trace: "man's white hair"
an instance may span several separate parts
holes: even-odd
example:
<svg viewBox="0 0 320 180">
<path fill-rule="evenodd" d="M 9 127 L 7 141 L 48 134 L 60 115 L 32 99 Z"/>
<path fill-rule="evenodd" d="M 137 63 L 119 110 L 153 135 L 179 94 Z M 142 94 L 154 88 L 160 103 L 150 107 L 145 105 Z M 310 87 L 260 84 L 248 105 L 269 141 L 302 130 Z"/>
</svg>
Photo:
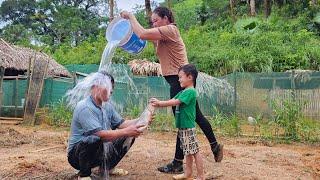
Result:
<svg viewBox="0 0 320 180">
<path fill-rule="evenodd" d="M 74 109 L 78 102 L 87 97 L 90 96 L 92 87 L 97 86 L 102 87 L 107 89 L 108 93 L 110 93 L 112 89 L 112 85 L 110 76 L 107 74 L 103 72 L 96 72 L 90 74 L 86 77 L 77 83 L 75 87 L 66 93 L 67 101 L 68 106 Z"/>
</svg>

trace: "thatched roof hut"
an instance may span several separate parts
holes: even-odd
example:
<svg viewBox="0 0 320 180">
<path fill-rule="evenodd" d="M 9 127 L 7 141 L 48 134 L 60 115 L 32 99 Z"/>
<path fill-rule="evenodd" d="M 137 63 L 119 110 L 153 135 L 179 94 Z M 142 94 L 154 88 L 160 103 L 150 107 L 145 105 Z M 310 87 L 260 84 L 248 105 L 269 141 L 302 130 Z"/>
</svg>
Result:
<svg viewBox="0 0 320 180">
<path fill-rule="evenodd" d="M 0 66 L 3 66 L 5 69 L 5 75 L 10 75 L 14 76 L 20 74 L 24 74 L 24 72 L 26 72 L 29 67 L 29 59 L 32 58 L 36 57 L 36 60 L 42 60 L 47 61 L 49 62 L 47 75 L 50 76 L 65 76 L 63 77 L 71 76 L 69 72 L 63 66 L 59 64 L 53 59 L 46 54 L 41 52 L 38 52 L 29 48 L 19 47 L 8 43 L 2 39 L 0 37 Z"/>
<path fill-rule="evenodd" d="M 136 59 L 131 61 L 127 64 L 130 66 L 131 72 L 135 75 L 152 76 L 162 76 L 161 67 L 159 63 L 151 62 L 145 59 L 142 60 Z"/>
</svg>

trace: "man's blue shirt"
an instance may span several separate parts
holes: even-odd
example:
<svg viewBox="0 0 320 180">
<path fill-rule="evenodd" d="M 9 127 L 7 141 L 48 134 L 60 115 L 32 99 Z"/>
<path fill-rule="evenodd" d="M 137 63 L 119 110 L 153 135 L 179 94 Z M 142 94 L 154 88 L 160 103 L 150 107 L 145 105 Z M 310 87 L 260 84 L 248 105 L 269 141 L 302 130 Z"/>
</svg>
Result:
<svg viewBox="0 0 320 180">
<path fill-rule="evenodd" d="M 117 113 L 114 107 L 111 103 L 107 102 L 102 105 L 102 108 L 96 105 L 91 96 L 79 102 L 75 108 L 73 115 L 73 118 L 71 124 L 71 130 L 68 145 L 68 152 L 70 152 L 74 145 L 83 140 L 88 136 L 102 130 L 106 130 L 115 129 L 124 122 L 123 118 Z"/>
</svg>

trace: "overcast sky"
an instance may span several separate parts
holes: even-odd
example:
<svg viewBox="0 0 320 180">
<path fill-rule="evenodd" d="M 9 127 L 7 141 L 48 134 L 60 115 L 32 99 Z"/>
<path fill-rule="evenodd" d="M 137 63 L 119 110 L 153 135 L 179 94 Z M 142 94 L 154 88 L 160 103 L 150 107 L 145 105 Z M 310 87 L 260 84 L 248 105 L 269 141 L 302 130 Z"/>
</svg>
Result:
<svg viewBox="0 0 320 180">
<path fill-rule="evenodd" d="M 146 0 L 116 0 L 117 5 L 118 9 L 126 10 L 128 11 L 132 11 L 132 7 L 133 8 L 137 5 L 144 5 L 145 1 Z M 151 0 L 159 3 L 164 2 L 164 0 Z"/>
<path fill-rule="evenodd" d="M 133 8 L 137 5 L 144 5 L 145 1 L 146 0 L 116 0 L 117 5 L 119 9 L 130 11 L 132 11 L 132 7 Z M 164 2 L 164 0 L 163 0 L 152 0 L 157 2 L 159 2 L 157 3 Z M 3 1 L 5 0 L 0 0 L 0 5 Z"/>
<path fill-rule="evenodd" d="M 116 0 L 117 8 L 120 10 L 126 10 L 131 12 L 132 11 L 134 10 L 132 9 L 138 5 L 144 5 L 145 1 L 146 0 Z M 154 1 L 158 3 L 164 2 L 164 0 L 151 0 Z M 0 22 L 0 28 L 2 28 L 4 24 Z M 5 0 L 0 0 L 0 5 L 3 1 Z"/>
</svg>

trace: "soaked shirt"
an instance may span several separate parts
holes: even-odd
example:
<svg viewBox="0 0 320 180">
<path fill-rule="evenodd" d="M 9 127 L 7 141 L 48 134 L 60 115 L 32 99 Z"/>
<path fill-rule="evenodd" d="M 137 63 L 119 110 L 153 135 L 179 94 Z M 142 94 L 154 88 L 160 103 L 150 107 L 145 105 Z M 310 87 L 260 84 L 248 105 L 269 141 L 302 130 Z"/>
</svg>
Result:
<svg viewBox="0 0 320 180">
<path fill-rule="evenodd" d="M 74 146 L 76 144 L 81 141 L 85 141 L 88 136 L 102 130 L 106 130 L 115 129 L 125 121 L 116 111 L 114 107 L 111 103 L 107 102 L 102 105 L 102 108 L 96 105 L 91 96 L 79 102 L 76 107 L 73 114 L 73 118 L 71 124 L 71 130 L 69 138 L 68 147 L 68 152 L 70 152 Z"/>
</svg>

